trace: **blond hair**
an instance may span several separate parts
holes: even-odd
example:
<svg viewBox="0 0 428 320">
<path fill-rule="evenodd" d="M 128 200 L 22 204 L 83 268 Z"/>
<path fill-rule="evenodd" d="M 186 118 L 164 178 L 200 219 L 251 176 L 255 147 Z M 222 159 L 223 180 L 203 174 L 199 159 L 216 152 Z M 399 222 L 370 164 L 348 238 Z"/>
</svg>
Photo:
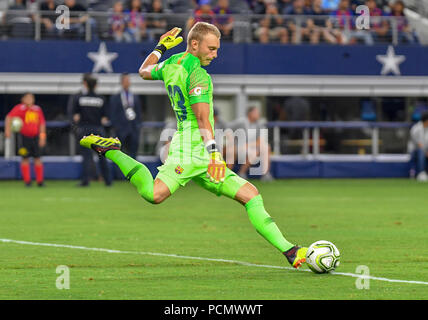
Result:
<svg viewBox="0 0 428 320">
<path fill-rule="evenodd" d="M 189 47 L 191 46 L 191 42 L 192 40 L 196 40 L 200 43 L 206 35 L 210 33 L 215 35 L 216 37 L 220 39 L 221 38 L 221 34 L 218 28 L 214 25 L 209 23 L 203 22 L 197 22 L 191 29 L 188 34 L 187 39 L 187 46 Z"/>
</svg>

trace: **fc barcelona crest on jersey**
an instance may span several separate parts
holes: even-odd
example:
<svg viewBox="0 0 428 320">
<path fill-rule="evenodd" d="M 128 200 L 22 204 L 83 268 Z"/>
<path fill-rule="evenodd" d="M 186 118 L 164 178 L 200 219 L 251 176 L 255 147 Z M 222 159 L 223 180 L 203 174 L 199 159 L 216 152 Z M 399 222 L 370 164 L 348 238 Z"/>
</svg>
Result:
<svg viewBox="0 0 428 320">
<path fill-rule="evenodd" d="M 183 171 L 184 170 L 181 166 L 177 165 L 176 169 L 175 167 L 175 171 L 177 174 L 181 174 Z"/>
</svg>

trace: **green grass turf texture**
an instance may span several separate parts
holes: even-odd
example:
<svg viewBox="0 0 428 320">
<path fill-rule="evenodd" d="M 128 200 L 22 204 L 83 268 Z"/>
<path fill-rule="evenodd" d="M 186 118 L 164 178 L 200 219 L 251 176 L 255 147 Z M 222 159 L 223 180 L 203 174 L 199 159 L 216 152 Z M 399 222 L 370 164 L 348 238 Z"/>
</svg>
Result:
<svg viewBox="0 0 428 320">
<path fill-rule="evenodd" d="M 88 188 L 76 188 L 76 181 L 47 181 L 47 188 L 26 188 L 19 181 L 2 181 L 0 185 L 1 202 L 0 215 L 0 238 L 132 251 L 155 252 L 191 256 L 237 260 L 253 263 L 289 267 L 288 263 L 282 255 L 255 232 L 242 205 L 224 197 L 217 197 L 192 183 L 181 189 L 162 204 L 156 206 L 145 202 L 127 181 L 118 182 L 109 188 L 96 181 Z M 65 248 L 42 247 L 0 242 L 0 299 L 307 299 L 428 299 L 428 286 L 423 284 L 393 283 L 371 280 L 369 290 L 356 289 L 356 278 L 330 274 L 319 275 L 309 272 L 251 267 L 227 263 L 133 254 L 96 252 Z M 308 245 L 317 240 L 330 240 L 341 250 L 341 265 L 336 271 L 354 273 L 358 265 L 368 265 L 372 276 L 406 280 L 428 281 L 427 229 L 428 225 L 428 185 L 402 179 L 356 180 L 281 180 L 268 183 L 253 181 L 263 196 L 266 208 L 286 237 L 294 243 Z M 56 289 L 56 269 L 58 265 L 70 266 L 70 290 Z"/>
</svg>

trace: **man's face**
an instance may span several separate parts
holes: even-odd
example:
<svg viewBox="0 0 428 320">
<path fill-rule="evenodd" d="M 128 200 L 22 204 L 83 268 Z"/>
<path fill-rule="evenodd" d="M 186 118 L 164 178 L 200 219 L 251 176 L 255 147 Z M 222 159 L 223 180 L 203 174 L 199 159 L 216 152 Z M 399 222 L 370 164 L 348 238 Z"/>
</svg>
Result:
<svg viewBox="0 0 428 320">
<path fill-rule="evenodd" d="M 74 0 L 66 0 L 64 4 L 69 7 L 73 7 L 76 3 L 76 1 Z"/>
<path fill-rule="evenodd" d="M 122 2 L 116 2 L 114 5 L 114 12 L 115 12 L 119 13 L 123 11 L 123 7 Z"/>
<path fill-rule="evenodd" d="M 26 95 L 22 97 L 22 103 L 26 105 L 27 106 L 32 106 L 34 103 L 34 95 L 30 94 L 26 94 Z"/>
<path fill-rule="evenodd" d="M 294 8 L 298 9 L 302 9 L 304 6 L 304 0 L 295 0 L 293 4 L 294 6 Z"/>
<path fill-rule="evenodd" d="M 339 7 L 341 10 L 345 10 L 349 8 L 349 0 L 341 0 L 340 5 L 339 3 Z"/>
<path fill-rule="evenodd" d="M 201 5 L 200 8 L 201 12 L 207 14 L 209 14 L 211 11 L 211 6 L 208 4 L 204 4 L 206 5 Z"/>
<path fill-rule="evenodd" d="M 218 2 L 218 6 L 221 8 L 228 8 L 229 6 L 229 1 L 227 0 L 219 0 Z"/>
<path fill-rule="evenodd" d="M 122 79 L 122 85 L 123 89 L 128 90 L 130 86 L 130 77 L 128 76 L 123 76 Z"/>
<path fill-rule="evenodd" d="M 367 7 L 371 10 L 375 9 L 376 7 L 376 2 L 373 0 L 367 0 L 366 3 L 365 3 Z"/>
<path fill-rule="evenodd" d="M 162 8 L 162 2 L 159 0 L 155 0 L 152 2 L 152 6 L 154 10 L 161 10 Z"/>
<path fill-rule="evenodd" d="M 206 66 L 210 64 L 213 59 L 217 58 L 217 52 L 220 47 L 220 39 L 212 33 L 208 33 L 201 42 L 194 40 L 192 41 L 192 45 L 196 52 L 196 57 L 199 58 L 200 62 L 202 66 Z"/>
<path fill-rule="evenodd" d="M 255 108 L 250 112 L 248 113 L 248 117 L 249 121 L 253 123 L 254 122 L 258 121 L 260 117 L 259 109 Z"/>
<path fill-rule="evenodd" d="M 141 5 L 141 1 L 139 0 L 132 0 L 131 5 L 131 7 L 136 8 L 136 7 L 140 7 Z"/>
<path fill-rule="evenodd" d="M 400 2 L 396 2 L 395 4 L 394 2 L 393 9 L 394 11 L 399 12 L 403 11 L 404 8 L 403 7 L 401 3 Z"/>
</svg>

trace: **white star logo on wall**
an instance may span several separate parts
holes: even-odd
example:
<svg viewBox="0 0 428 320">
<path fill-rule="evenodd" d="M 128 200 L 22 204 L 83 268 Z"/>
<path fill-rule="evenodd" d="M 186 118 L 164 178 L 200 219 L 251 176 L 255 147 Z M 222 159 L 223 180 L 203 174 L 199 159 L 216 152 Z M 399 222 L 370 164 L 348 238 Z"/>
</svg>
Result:
<svg viewBox="0 0 428 320">
<path fill-rule="evenodd" d="M 90 52 L 87 54 L 88 58 L 92 60 L 94 62 L 94 66 L 92 71 L 93 73 L 97 73 L 103 70 L 108 73 L 112 73 L 113 71 L 112 65 L 112 61 L 116 59 L 118 57 L 118 53 L 113 52 L 109 53 L 107 50 L 106 43 L 102 42 L 99 47 L 98 52 Z"/>
<path fill-rule="evenodd" d="M 386 75 L 390 73 L 391 72 L 396 75 L 401 75 L 400 69 L 399 65 L 405 61 L 406 59 L 407 58 L 403 55 L 395 55 L 395 51 L 393 47 L 394 46 L 389 45 L 387 50 L 387 54 L 385 55 L 376 55 L 376 58 L 378 62 L 379 62 L 384 65 L 383 66 L 381 71 L 381 75 Z"/>
</svg>

